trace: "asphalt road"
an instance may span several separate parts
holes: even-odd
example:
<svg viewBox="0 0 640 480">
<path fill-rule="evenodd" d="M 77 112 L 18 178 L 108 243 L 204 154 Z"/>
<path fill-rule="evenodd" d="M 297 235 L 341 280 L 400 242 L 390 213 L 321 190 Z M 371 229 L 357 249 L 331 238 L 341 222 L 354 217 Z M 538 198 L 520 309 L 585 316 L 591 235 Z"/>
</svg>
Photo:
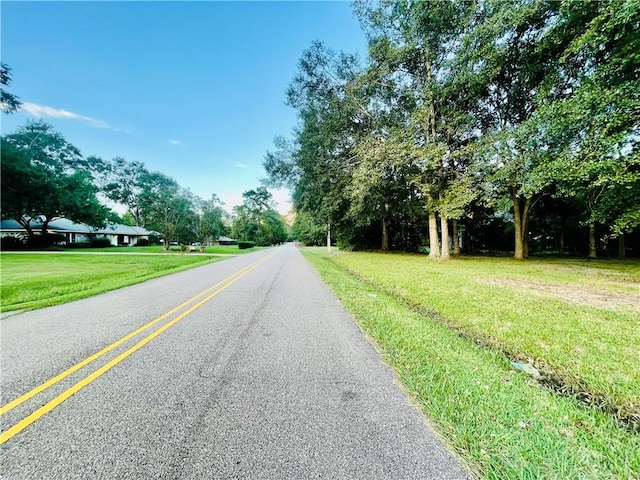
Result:
<svg viewBox="0 0 640 480">
<path fill-rule="evenodd" d="M 317 478 L 344 479 L 463 479 L 468 475 L 459 462 L 443 445 L 395 381 L 392 371 L 381 362 L 379 355 L 294 246 L 284 246 L 226 260 L 73 303 L 7 317 L 0 322 L 1 398 L 5 412 L 2 416 L 1 474 L 5 479 L 298 479 Z M 9 403 L 71 368 L 72 372 L 18 405 Z M 105 353 L 90 362 L 77 364 L 106 348 Z M 119 340 L 147 324 L 148 328 L 125 340 Z"/>
</svg>

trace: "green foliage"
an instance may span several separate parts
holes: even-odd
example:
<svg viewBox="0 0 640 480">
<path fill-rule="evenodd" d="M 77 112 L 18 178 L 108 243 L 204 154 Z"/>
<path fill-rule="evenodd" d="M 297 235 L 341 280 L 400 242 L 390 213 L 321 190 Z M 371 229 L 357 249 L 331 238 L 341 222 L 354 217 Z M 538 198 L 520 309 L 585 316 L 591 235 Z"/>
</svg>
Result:
<svg viewBox="0 0 640 480">
<path fill-rule="evenodd" d="M 48 124 L 42 121 L 35 121 L 2 138 L 2 217 L 14 219 L 26 228 L 30 237 L 35 236 L 30 227 L 30 220 L 34 218 L 42 218 L 42 233 L 46 232 L 48 224 L 52 219 L 64 217 L 70 220 L 98 227 L 103 226 L 109 212 L 97 199 L 98 188 L 93 184 L 93 171 L 102 167 L 100 162 L 83 158 L 77 148 L 68 142 Z"/>
<path fill-rule="evenodd" d="M 542 233 L 530 230 L 538 225 L 543 198 L 554 196 L 577 210 L 567 212 L 572 220 L 579 217 L 582 225 L 606 224 L 610 238 L 637 229 L 640 216 L 640 121 L 640 5 L 637 0 L 613 0 L 609 2 L 494 0 L 483 2 L 409 2 L 399 1 L 355 3 L 354 8 L 369 40 L 369 54 L 364 69 L 353 56 L 329 50 L 318 40 L 302 54 L 297 72 L 287 91 L 287 103 L 297 110 L 299 122 L 290 139 L 276 137 L 274 152 L 268 152 L 263 163 L 271 184 L 291 187 L 296 212 L 310 216 L 313 226 L 331 225 L 336 237 L 356 248 L 382 247 L 415 249 L 422 244 L 428 217 L 430 243 L 436 253 L 439 232 L 445 244 L 452 218 L 468 231 L 475 230 L 476 212 L 491 209 L 495 218 L 511 221 L 516 258 L 527 258 L 530 242 Z M 565 235 L 562 222 L 557 222 L 553 234 L 560 239 Z M 441 249 L 446 259 L 448 248 Z"/>
<path fill-rule="evenodd" d="M 12 251 L 23 250 L 27 247 L 24 239 L 18 237 L 10 236 L 7 236 L 0 238 L 0 251 Z"/>
<path fill-rule="evenodd" d="M 91 249 L 93 248 L 91 242 L 74 242 L 66 245 L 65 244 L 65 249 L 71 249 L 75 250 L 80 249 Z"/>
<path fill-rule="evenodd" d="M 103 237 L 99 237 L 91 240 L 90 244 L 91 248 L 105 248 L 110 247 L 112 246 L 111 241 L 107 238 Z"/>
<path fill-rule="evenodd" d="M 256 243 L 252 241 L 238 241 L 237 244 L 239 249 L 248 249 L 252 248 L 256 246 Z"/>
<path fill-rule="evenodd" d="M 34 236 L 28 239 L 27 244 L 27 249 L 45 249 L 58 245 L 66 244 L 66 239 L 65 235 L 52 233 L 41 234 L 34 235 Z"/>
<path fill-rule="evenodd" d="M 253 242 L 260 246 L 267 246 L 281 243 L 286 241 L 288 237 L 287 229 L 283 219 L 273 208 L 273 203 L 272 196 L 265 187 L 260 187 L 255 190 L 250 190 L 243 193 L 243 204 L 239 206 L 234 207 L 233 221 L 231 231 L 232 236 L 236 238 L 241 238 Z"/>
<path fill-rule="evenodd" d="M 321 245 L 326 243 L 326 225 L 316 223 L 314 217 L 304 210 L 302 213 L 297 214 L 292 229 L 292 233 L 294 238 L 303 244 L 311 246 L 316 245 Z"/>
<path fill-rule="evenodd" d="M 216 239 L 226 233 L 226 228 L 224 222 L 225 213 L 222 207 L 223 204 L 216 195 L 212 195 L 211 199 L 206 201 L 195 196 L 194 202 L 195 208 L 194 215 L 190 216 L 190 224 L 188 228 L 193 234 L 196 241 L 200 243 L 202 252 L 206 244 L 211 243 Z"/>
<path fill-rule="evenodd" d="M 6 87 L 10 86 L 11 80 L 11 68 L 4 63 L 0 63 L 0 110 L 4 113 L 12 113 L 17 111 L 20 107 L 21 103 L 18 97 L 6 91 Z"/>
</svg>

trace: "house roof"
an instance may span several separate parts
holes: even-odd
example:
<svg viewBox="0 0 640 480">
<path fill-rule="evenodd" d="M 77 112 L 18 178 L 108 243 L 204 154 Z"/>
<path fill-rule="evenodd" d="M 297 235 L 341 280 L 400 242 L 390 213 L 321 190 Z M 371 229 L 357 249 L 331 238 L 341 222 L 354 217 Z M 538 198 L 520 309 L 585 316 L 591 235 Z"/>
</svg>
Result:
<svg viewBox="0 0 640 480">
<path fill-rule="evenodd" d="M 103 228 L 95 228 L 81 223 L 77 223 L 65 218 L 61 218 L 50 221 L 47 229 L 59 232 L 85 233 L 89 234 L 142 236 L 154 233 L 142 227 L 122 225 L 122 224 L 109 223 Z M 26 231 L 16 220 L 11 219 L 7 219 L 0 222 L 0 231 Z M 30 220 L 30 226 L 35 230 L 41 229 L 42 225 L 42 218 L 38 218 Z"/>
<path fill-rule="evenodd" d="M 0 221 L 0 230 L 3 231 L 22 231 L 25 229 L 15 220 L 11 219 L 8 219 Z"/>
</svg>

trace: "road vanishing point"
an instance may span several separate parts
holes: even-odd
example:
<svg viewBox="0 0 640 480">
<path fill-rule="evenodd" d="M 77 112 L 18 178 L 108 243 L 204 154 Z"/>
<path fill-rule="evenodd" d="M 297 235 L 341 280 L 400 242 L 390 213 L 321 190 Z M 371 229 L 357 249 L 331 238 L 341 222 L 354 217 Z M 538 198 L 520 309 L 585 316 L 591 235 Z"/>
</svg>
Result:
<svg viewBox="0 0 640 480">
<path fill-rule="evenodd" d="M 3 479 L 403 479 L 464 479 L 470 476 L 460 462 L 443 444 L 401 388 L 373 346 L 293 245 L 287 245 L 232 258 L 75 302 L 6 317 L 1 321 L 1 475 Z"/>
</svg>

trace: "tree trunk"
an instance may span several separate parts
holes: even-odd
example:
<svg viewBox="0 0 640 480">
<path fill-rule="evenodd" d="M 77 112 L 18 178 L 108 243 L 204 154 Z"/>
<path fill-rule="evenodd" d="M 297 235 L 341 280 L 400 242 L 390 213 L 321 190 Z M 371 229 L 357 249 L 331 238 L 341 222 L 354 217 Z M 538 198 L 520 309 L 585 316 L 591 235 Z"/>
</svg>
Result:
<svg viewBox="0 0 640 480">
<path fill-rule="evenodd" d="M 384 216 L 382 219 L 382 233 L 381 250 L 385 252 L 389 251 L 389 244 L 388 231 L 386 219 Z"/>
<path fill-rule="evenodd" d="M 49 222 L 51 220 L 45 217 L 43 220 L 43 221 L 41 229 L 41 235 L 44 237 L 46 235 Z"/>
<path fill-rule="evenodd" d="M 595 222 L 591 222 L 590 224 L 589 222 L 589 249 L 588 258 L 597 258 L 596 244 L 595 225 L 596 227 Z"/>
<path fill-rule="evenodd" d="M 454 256 L 460 256 L 461 254 L 459 232 L 458 227 L 458 223 L 457 219 L 452 219 L 452 231 Z"/>
<path fill-rule="evenodd" d="M 30 222 L 31 218 L 23 216 L 17 220 L 19 224 L 23 226 L 25 229 L 27 233 L 29 242 L 33 242 L 35 235 L 31 227 Z"/>
<path fill-rule="evenodd" d="M 523 254 L 523 258 L 525 259 L 529 258 L 529 226 L 528 215 L 525 217 L 523 213 L 522 222 L 522 232 Z"/>
<path fill-rule="evenodd" d="M 512 198 L 514 206 L 514 225 L 515 245 L 514 258 L 520 260 L 528 258 L 528 222 L 530 210 L 533 198 L 531 197 L 527 197 L 523 200 L 517 193 L 517 188 L 512 186 Z"/>
<path fill-rule="evenodd" d="M 514 191 L 512 195 L 514 206 L 514 229 L 515 241 L 514 258 L 518 260 L 524 260 L 524 248 L 522 234 L 522 224 L 520 204 L 520 200 Z"/>
<path fill-rule="evenodd" d="M 447 216 L 441 213 L 440 217 L 441 223 L 441 260 L 450 260 L 450 255 L 449 236 L 448 221 Z"/>
<path fill-rule="evenodd" d="M 430 247 L 429 258 L 439 258 L 440 254 L 438 233 L 437 226 L 437 220 L 436 216 L 434 212 L 429 212 L 429 237 Z"/>
<path fill-rule="evenodd" d="M 624 234 L 621 234 L 618 238 L 618 250 L 617 257 L 620 259 L 624 259 L 626 256 L 626 250 Z"/>
<path fill-rule="evenodd" d="M 331 228 L 330 223 L 328 223 L 327 236 L 327 251 L 330 252 L 331 252 Z"/>
<path fill-rule="evenodd" d="M 563 228 L 560 232 L 559 242 L 558 247 L 560 255 L 561 254 L 564 252 L 565 242 L 565 233 Z"/>
</svg>

